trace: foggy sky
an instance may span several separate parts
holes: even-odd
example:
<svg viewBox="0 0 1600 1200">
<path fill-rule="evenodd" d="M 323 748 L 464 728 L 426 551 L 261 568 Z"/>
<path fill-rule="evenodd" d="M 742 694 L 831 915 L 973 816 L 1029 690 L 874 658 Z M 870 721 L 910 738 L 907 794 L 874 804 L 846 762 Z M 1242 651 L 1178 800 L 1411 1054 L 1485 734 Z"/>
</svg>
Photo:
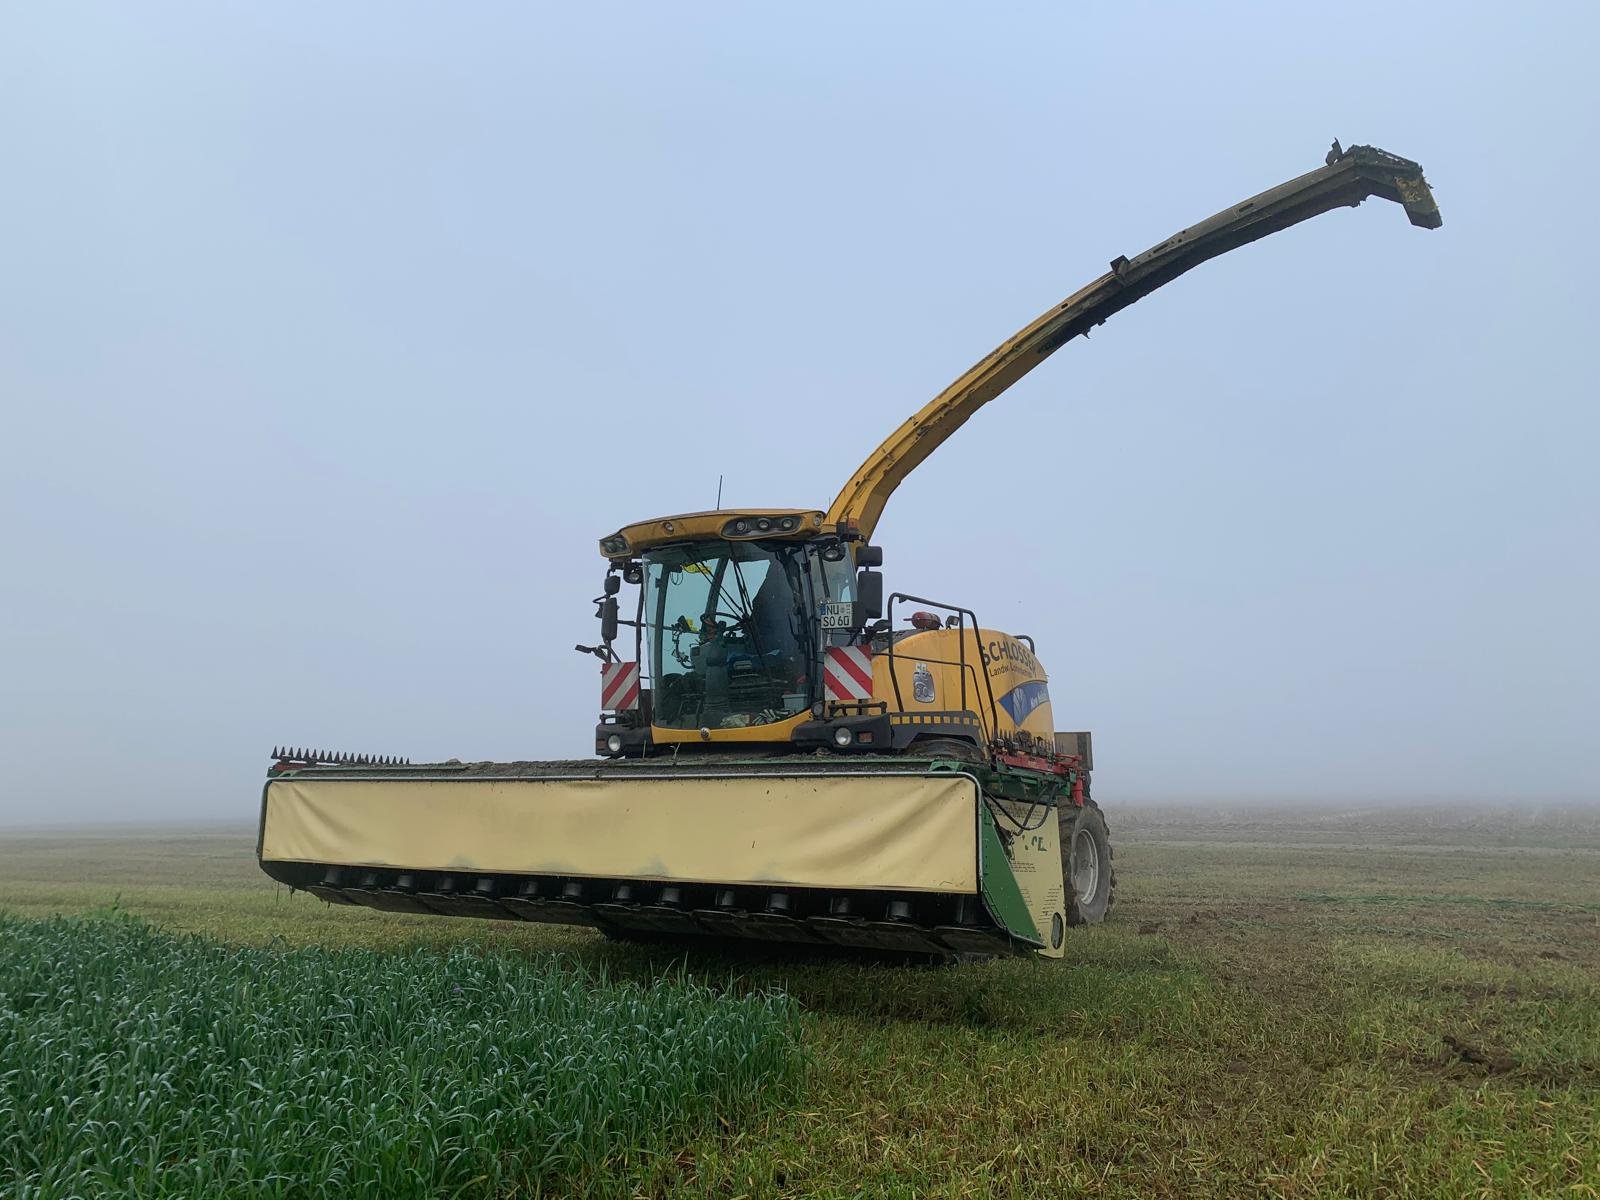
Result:
<svg viewBox="0 0 1600 1200">
<path fill-rule="evenodd" d="M 1105 268 L 1237 200 L 1320 164 L 1330 139 L 1380 145 L 1423 162 L 1446 222 L 1430 234 L 1381 201 L 1334 213 L 1204 266 L 1069 346 L 965 427 L 900 489 L 879 529 L 890 587 L 964 601 L 987 623 L 1037 638 L 1060 726 L 1096 731 L 1097 796 L 1591 796 L 1600 791 L 1595 332 L 1595 19 L 1589 6 L 1246 6 L 1218 13 L 1159 6 L 727 6 L 49 4 L 0 7 L 0 394 L 7 448 L 0 478 L 0 823 L 252 814 L 274 742 L 427 757 L 582 757 L 591 745 L 598 667 L 571 647 L 594 639 L 600 536 L 633 519 L 708 507 L 724 474 L 724 505 L 823 506 L 880 439 L 999 340 Z"/>
</svg>

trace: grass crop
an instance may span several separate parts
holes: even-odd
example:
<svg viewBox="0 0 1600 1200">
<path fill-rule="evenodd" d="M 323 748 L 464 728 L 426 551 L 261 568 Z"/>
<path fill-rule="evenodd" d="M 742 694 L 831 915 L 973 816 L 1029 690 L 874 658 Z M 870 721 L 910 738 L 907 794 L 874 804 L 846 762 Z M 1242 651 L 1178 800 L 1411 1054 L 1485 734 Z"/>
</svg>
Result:
<svg viewBox="0 0 1600 1200">
<path fill-rule="evenodd" d="M 695 980 L 667 978 L 648 988 L 587 977 L 557 963 L 472 951 L 242 948 L 158 931 L 125 917 L 34 921 L 0 918 L 0 1194 L 25 1200 L 65 1197 L 479 1197 L 531 1194 L 558 1181 L 564 1193 L 648 1155 L 710 1123 L 749 1114 L 797 1078 L 796 1014 L 783 996 L 761 992 L 722 997 Z"/>
<path fill-rule="evenodd" d="M 785 961 L 613 943 L 580 928 L 416 916 L 333 906 L 274 887 L 254 864 L 251 828 L 0 833 L 0 910 L 33 917 L 92 911 L 120 894 L 122 906 L 159 925 L 241 944 L 343 947 L 374 973 L 414 956 L 448 963 L 453 946 L 564 977 L 604 998 L 624 980 L 647 992 L 692 980 L 728 996 L 788 994 L 806 1051 L 792 1099 L 724 1108 L 732 1124 L 695 1118 L 645 1132 L 631 1153 L 621 1132 L 604 1158 L 548 1184 L 547 1194 L 756 1199 L 1093 1196 L 1098 1200 L 1278 1198 L 1600 1198 L 1600 806 L 1538 811 L 1512 803 L 1469 808 L 1113 808 L 1121 889 L 1113 922 L 1069 934 L 1064 964 L 1012 959 L 935 970 L 837 961 Z M 531 1194 L 507 1172 L 502 1197 Z M 221 1194 L 272 1195 L 266 1185 Z"/>
</svg>

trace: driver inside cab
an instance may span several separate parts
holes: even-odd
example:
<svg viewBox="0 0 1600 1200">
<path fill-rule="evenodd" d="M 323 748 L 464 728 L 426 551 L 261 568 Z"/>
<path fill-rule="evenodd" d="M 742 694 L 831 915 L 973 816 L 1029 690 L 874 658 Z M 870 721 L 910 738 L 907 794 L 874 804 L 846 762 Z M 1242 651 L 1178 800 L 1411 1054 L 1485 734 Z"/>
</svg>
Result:
<svg viewBox="0 0 1600 1200">
<path fill-rule="evenodd" d="M 785 572 L 775 564 L 745 604 L 735 603 L 735 613 L 711 609 L 702 614 L 697 643 L 692 652 L 693 669 L 702 679 L 702 719 L 713 725 L 764 723 L 777 720 L 794 708 L 795 697 L 803 697 L 804 656 L 795 625 L 798 616 L 794 591 Z"/>
</svg>

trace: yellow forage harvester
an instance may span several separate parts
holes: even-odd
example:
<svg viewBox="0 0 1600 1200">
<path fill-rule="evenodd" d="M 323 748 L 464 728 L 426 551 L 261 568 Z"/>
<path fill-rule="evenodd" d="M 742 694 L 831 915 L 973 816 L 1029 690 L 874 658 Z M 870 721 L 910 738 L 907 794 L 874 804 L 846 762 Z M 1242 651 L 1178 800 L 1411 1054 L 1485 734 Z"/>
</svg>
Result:
<svg viewBox="0 0 1600 1200">
<path fill-rule="evenodd" d="M 592 760 L 415 763 L 287 748 L 275 751 L 263 797 L 258 859 L 270 877 L 334 902 L 389 910 L 580 924 L 622 939 L 741 938 L 948 956 L 1021 952 L 1060 957 L 1067 926 L 1102 921 L 1114 904 L 1116 883 L 1105 819 L 1091 795 L 1092 748 L 1088 733 L 1055 731 L 1047 679 L 1031 637 L 989 629 L 961 602 L 885 590 L 873 531 L 896 486 L 969 418 L 1070 340 L 1202 262 L 1322 213 L 1375 196 L 1401 204 L 1413 225 L 1435 229 L 1442 222 L 1419 165 L 1373 147 L 1334 148 L 1325 166 L 1259 194 L 1126 259 L 1007 339 L 908 420 L 868 457 L 827 509 L 770 508 L 690 513 L 632 523 L 599 540 L 606 565 L 597 644 L 602 703 Z"/>
</svg>

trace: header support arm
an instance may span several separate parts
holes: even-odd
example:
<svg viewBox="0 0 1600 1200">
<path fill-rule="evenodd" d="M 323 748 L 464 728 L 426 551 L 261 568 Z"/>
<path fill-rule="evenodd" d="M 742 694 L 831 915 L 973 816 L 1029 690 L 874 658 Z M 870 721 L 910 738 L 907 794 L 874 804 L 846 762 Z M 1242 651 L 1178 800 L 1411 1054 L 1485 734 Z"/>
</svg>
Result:
<svg viewBox="0 0 1600 1200">
<path fill-rule="evenodd" d="M 1401 204 L 1413 226 L 1435 229 L 1443 223 L 1419 164 L 1373 147 L 1357 146 L 1342 151 L 1336 141 L 1325 166 L 1265 191 L 1171 237 L 1137 257 L 1114 259 L 1110 270 L 1009 338 L 910 418 L 866 460 L 831 505 L 826 523 L 855 520 L 863 537 L 870 537 L 886 504 L 899 484 L 978 409 L 1007 390 L 1057 349 L 1195 266 L 1243 245 L 1336 208 L 1356 206 L 1371 195 Z"/>
</svg>

